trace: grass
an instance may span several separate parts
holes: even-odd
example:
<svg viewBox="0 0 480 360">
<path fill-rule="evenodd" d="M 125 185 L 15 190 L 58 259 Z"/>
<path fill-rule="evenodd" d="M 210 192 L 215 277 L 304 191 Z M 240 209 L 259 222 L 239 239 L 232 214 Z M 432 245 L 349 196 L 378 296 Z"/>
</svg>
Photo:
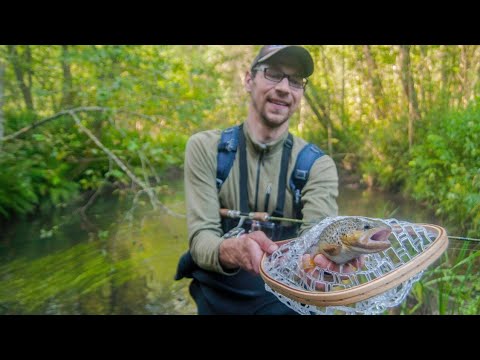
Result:
<svg viewBox="0 0 480 360">
<path fill-rule="evenodd" d="M 413 288 L 406 302 L 402 304 L 401 311 L 404 314 L 471 315 L 480 313 L 480 278 L 477 274 L 478 264 L 478 259 L 480 256 L 480 250 L 476 250 L 469 243 L 465 242 L 457 249 L 450 241 L 450 247 L 442 256 L 438 262 L 425 271 L 424 275 L 420 281 Z"/>
</svg>

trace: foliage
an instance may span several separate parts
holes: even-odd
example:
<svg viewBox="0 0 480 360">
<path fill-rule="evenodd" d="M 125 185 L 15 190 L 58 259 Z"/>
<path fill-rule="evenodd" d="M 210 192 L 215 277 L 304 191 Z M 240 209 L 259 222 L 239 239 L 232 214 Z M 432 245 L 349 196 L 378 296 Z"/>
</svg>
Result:
<svg viewBox="0 0 480 360">
<path fill-rule="evenodd" d="M 83 124 L 139 178 L 160 190 L 161 174 L 172 168 L 182 168 L 185 144 L 190 134 L 215 124 L 225 126 L 238 121 L 242 108 L 235 106 L 238 88 L 232 91 L 215 72 L 220 71 L 231 76 L 236 76 L 238 56 L 231 58 L 225 52 L 228 47 L 182 46 L 23 46 L 0 47 L 0 55 L 5 57 L 6 68 L 5 77 L 0 80 L 5 95 L 3 104 L 5 135 L 10 135 L 22 128 L 62 110 L 84 106 L 99 106 L 113 109 L 109 112 L 78 113 Z M 16 138 L 0 144 L 0 167 L 7 169 L 0 174 L 0 218 L 33 212 L 40 204 L 44 207 L 58 206 L 74 199 L 80 193 L 100 188 L 106 182 L 123 187 L 132 181 L 116 164 L 83 133 L 76 127 L 70 115 L 54 119 Z M 31 93 L 33 108 L 24 111 L 26 102 L 25 93 Z M 227 98 L 219 95 L 225 91 L 231 95 Z M 23 89 L 19 84 L 19 75 L 23 80 Z"/>
<path fill-rule="evenodd" d="M 480 123 L 478 119 L 480 115 L 480 106 L 474 102 L 467 110 L 461 111 L 435 112 L 429 121 L 432 125 L 425 132 L 424 142 L 415 146 L 412 152 L 412 159 L 409 163 L 410 175 L 406 180 L 407 188 L 416 199 L 425 201 L 435 208 L 436 214 L 451 223 L 458 223 L 455 229 L 461 233 L 465 232 L 471 236 L 478 237 L 480 224 L 480 152 L 478 145 L 480 138 Z"/>
<path fill-rule="evenodd" d="M 480 238 L 480 191 L 479 144 L 480 47 L 467 45 L 397 46 L 380 45 L 326 46 L 308 45 L 315 62 L 315 71 L 309 80 L 307 94 L 312 102 L 302 102 L 300 112 L 291 119 L 291 131 L 318 145 L 332 156 L 342 170 L 355 173 L 352 179 L 362 179 L 363 184 L 406 194 L 431 207 L 452 233 Z M 75 46 L 9 45 L 0 47 L 0 62 L 6 68 L 0 79 L 0 126 L 6 136 L 66 109 L 95 106 L 102 107 L 105 111 L 77 112 L 80 122 L 137 177 L 153 188 L 156 194 L 168 194 L 165 178 L 172 169 L 182 169 L 185 144 L 190 134 L 210 128 L 224 128 L 244 120 L 247 113 L 248 97 L 243 86 L 244 75 L 260 46 L 157 46 L 81 45 Z M 77 126 L 69 114 L 56 118 L 13 139 L 0 142 L 0 221 L 37 211 L 66 206 L 83 194 L 92 194 L 107 184 L 124 192 L 130 189 L 138 192 L 129 176 Z M 418 285 L 418 295 L 429 291 L 425 285 Z M 451 295 L 457 288 L 442 288 Z"/>
<path fill-rule="evenodd" d="M 69 179 L 69 172 L 70 168 L 64 159 L 67 155 L 75 150 L 75 142 L 68 143 L 63 139 L 44 132 L 44 134 L 34 134 L 32 141 L 17 141 L 6 144 L 0 154 L 0 163 L 3 170 L 0 174 L 0 214 L 7 218 L 11 213 L 24 214 L 32 212 L 43 200 L 47 200 L 47 204 L 57 205 L 70 200 L 77 189 L 79 185 Z M 8 120 L 13 119 L 8 124 L 16 123 L 20 124 L 25 123 L 25 119 L 31 117 L 28 113 L 26 117 L 11 118 L 7 116 Z"/>
<path fill-rule="evenodd" d="M 478 268 L 478 259 L 480 255 L 480 251 L 474 251 L 468 244 L 464 243 L 460 249 L 450 250 L 442 256 L 437 265 L 427 269 L 420 282 L 416 283 L 406 303 L 402 304 L 402 311 L 406 314 L 433 314 L 448 315 L 452 314 L 471 315 L 477 315 L 480 311 L 480 281 L 474 268 Z"/>
</svg>

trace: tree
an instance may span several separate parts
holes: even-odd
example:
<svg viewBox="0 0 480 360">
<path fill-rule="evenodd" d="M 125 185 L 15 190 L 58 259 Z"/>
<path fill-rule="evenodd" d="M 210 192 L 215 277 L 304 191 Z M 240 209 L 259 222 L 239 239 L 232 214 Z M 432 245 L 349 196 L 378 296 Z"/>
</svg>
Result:
<svg viewBox="0 0 480 360">
<path fill-rule="evenodd" d="M 409 148 L 411 148 L 413 144 L 414 130 L 414 123 L 420 119 L 420 112 L 418 107 L 418 103 L 417 96 L 414 86 L 414 82 L 411 69 L 410 54 L 410 45 L 401 45 L 399 54 L 400 60 L 400 67 L 402 84 L 407 98 L 409 110 L 408 133 Z"/>
<path fill-rule="evenodd" d="M 377 64 L 374 58 L 369 45 L 363 45 L 363 53 L 366 61 L 368 73 L 368 78 L 370 83 L 371 95 L 373 99 L 376 119 L 385 119 L 385 112 L 383 111 L 383 107 L 384 97 L 382 84 L 380 76 L 379 76 Z"/>
<path fill-rule="evenodd" d="M 34 111 L 34 107 L 32 93 L 32 63 L 31 50 L 29 45 L 25 46 L 23 54 L 21 55 L 18 53 L 16 45 L 8 45 L 8 48 L 10 57 L 10 61 L 14 69 L 15 75 L 19 86 L 23 95 L 26 107 L 29 111 Z"/>
<path fill-rule="evenodd" d="M 71 108 L 74 104 L 73 82 L 70 64 L 68 45 L 62 45 L 62 53 L 61 60 L 63 73 L 62 96 L 62 108 L 65 109 Z"/>
<path fill-rule="evenodd" d="M 5 63 L 1 57 L 0 58 L 0 139 L 3 138 L 4 134 L 4 124 L 5 122 L 3 113 L 3 109 L 4 99 L 3 101 L 4 95 L 4 83 L 5 67 Z M 0 149 L 1 147 L 1 142 L 0 144 Z"/>
</svg>

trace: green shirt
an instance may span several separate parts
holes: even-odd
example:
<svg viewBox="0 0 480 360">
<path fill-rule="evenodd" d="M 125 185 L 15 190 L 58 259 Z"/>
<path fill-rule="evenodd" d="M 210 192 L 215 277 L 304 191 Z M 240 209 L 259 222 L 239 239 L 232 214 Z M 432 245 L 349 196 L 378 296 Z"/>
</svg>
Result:
<svg viewBox="0 0 480 360">
<path fill-rule="evenodd" d="M 228 275 L 233 274 L 224 271 L 219 261 L 219 249 L 223 234 L 219 212 L 220 207 L 236 210 L 240 209 L 239 168 L 239 156 L 236 157 L 232 168 L 219 193 L 216 186 L 217 150 L 221 135 L 221 130 L 210 130 L 194 134 L 187 142 L 185 157 L 185 187 L 189 241 L 191 254 L 196 263 L 204 269 Z M 268 144 L 258 143 L 250 133 L 246 122 L 243 127 L 247 151 L 249 209 L 253 211 L 257 200 L 257 211 L 263 211 L 265 207 L 265 196 L 267 188 L 271 188 L 270 199 L 268 205 L 268 213 L 272 213 L 275 209 L 277 201 L 278 183 L 284 141 L 288 135 L 288 131 L 280 138 Z M 339 215 L 336 200 L 338 193 L 338 176 L 335 163 L 330 156 L 325 155 L 315 161 L 311 169 L 309 178 L 302 191 L 303 221 L 316 222 L 328 216 Z M 299 152 L 307 143 L 301 138 L 294 136 L 293 146 L 287 173 L 289 179 Z M 294 217 L 292 210 L 293 195 L 288 185 L 285 196 L 284 217 Z M 313 225 L 302 224 L 300 234 Z M 258 178 L 258 196 L 257 193 L 257 176 Z"/>
</svg>

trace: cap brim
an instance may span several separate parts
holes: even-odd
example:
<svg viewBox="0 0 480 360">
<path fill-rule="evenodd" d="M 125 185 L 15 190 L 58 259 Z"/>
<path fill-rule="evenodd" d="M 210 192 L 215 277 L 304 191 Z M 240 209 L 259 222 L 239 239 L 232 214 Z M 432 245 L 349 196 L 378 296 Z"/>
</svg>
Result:
<svg viewBox="0 0 480 360">
<path fill-rule="evenodd" d="M 293 56 L 294 58 L 298 58 L 300 63 L 304 70 L 304 76 L 308 77 L 313 73 L 314 69 L 314 65 L 313 60 L 309 52 L 304 47 L 294 45 L 290 45 L 271 52 L 268 54 L 258 59 L 255 63 L 260 63 L 277 56 L 282 55 L 289 54 Z"/>
</svg>

